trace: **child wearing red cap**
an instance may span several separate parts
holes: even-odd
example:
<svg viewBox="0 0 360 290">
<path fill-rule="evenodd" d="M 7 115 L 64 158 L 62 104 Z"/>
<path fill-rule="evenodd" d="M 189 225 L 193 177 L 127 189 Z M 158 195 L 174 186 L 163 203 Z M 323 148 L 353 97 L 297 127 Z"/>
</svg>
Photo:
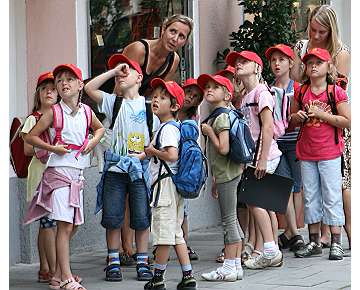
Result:
<svg viewBox="0 0 360 290">
<path fill-rule="evenodd" d="M 305 65 L 305 73 L 308 79 L 295 94 L 295 101 L 292 108 L 291 122 L 297 125 L 301 125 L 298 141 L 296 147 L 296 156 L 300 160 L 302 178 L 304 189 L 304 205 L 305 223 L 308 224 L 310 241 L 304 248 L 295 252 L 295 257 L 307 257 L 322 254 L 322 247 L 320 241 L 320 222 L 330 226 L 331 236 L 331 246 L 329 254 L 329 260 L 342 260 L 344 254 L 341 244 L 341 228 L 344 224 L 345 220 L 343 209 L 342 192 L 341 157 L 344 147 L 344 142 L 341 129 L 350 128 L 351 118 L 350 108 L 345 91 L 334 83 L 336 76 L 330 54 L 326 49 L 318 48 L 312 48 L 303 56 L 302 60 Z"/>
<path fill-rule="evenodd" d="M 229 140 L 230 120 L 227 113 L 222 113 L 213 119 L 211 124 L 203 123 L 201 127 L 203 135 L 207 136 L 210 141 L 208 145 L 209 151 L 208 159 L 210 162 L 211 172 L 215 179 L 222 222 L 224 229 L 224 240 L 225 248 L 223 265 L 214 271 L 202 274 L 203 278 L 208 281 L 235 281 L 243 278 L 243 271 L 241 265 L 241 257 L 242 241 L 244 235 L 238 221 L 236 212 L 237 196 L 237 186 L 240 180 L 243 167 L 231 160 L 228 156 L 230 148 Z M 203 88 L 206 101 L 211 105 L 211 110 L 214 111 L 218 108 L 229 108 L 233 93 L 233 86 L 231 81 L 224 77 L 219 75 L 212 76 L 207 74 L 199 75 L 198 84 Z"/>
<path fill-rule="evenodd" d="M 56 269 L 56 257 L 55 240 L 56 230 L 55 232 L 56 222 L 46 217 L 39 219 L 38 248 L 40 264 L 40 269 L 38 272 L 38 282 L 49 282 L 51 278 L 54 274 Z M 47 72 L 40 75 L 37 82 L 36 90 L 34 96 L 34 103 L 31 115 L 28 116 L 21 131 L 21 135 L 25 139 L 27 135 L 45 112 L 51 110 L 51 106 L 57 102 L 58 93 L 57 92 L 54 83 L 54 78 L 52 72 Z M 46 167 L 46 162 L 44 163 L 37 158 L 33 146 L 25 142 L 24 143 L 24 151 L 26 156 L 33 156 L 28 168 L 27 185 L 27 192 L 26 199 L 29 203 L 32 199 L 37 187 L 41 180 L 42 175 Z"/>
<path fill-rule="evenodd" d="M 102 217 L 101 224 L 106 230 L 106 235 L 108 251 L 108 264 L 106 268 L 106 281 L 122 281 L 122 276 L 120 265 L 121 261 L 119 254 L 121 227 L 124 222 L 126 196 L 128 192 L 130 216 L 130 227 L 135 230 L 136 241 L 137 279 L 141 281 L 147 281 L 152 279 L 152 274 L 148 262 L 148 249 L 150 218 L 149 196 L 151 183 L 147 181 L 148 162 L 145 158 L 144 148 L 149 145 L 152 128 L 152 124 L 148 124 L 147 117 L 149 110 L 146 106 L 144 97 L 138 94 L 143 77 L 141 69 L 138 63 L 129 59 L 124 54 L 113 54 L 108 61 L 109 70 L 91 80 L 85 87 L 87 93 L 99 106 L 99 111 L 105 114 L 108 120 L 113 120 L 111 143 L 110 147 L 105 153 L 105 162 L 100 183 L 97 187 L 98 194 L 96 208 L 96 213 L 102 209 Z M 111 78 L 115 78 L 115 88 L 113 94 L 109 94 L 99 89 L 103 84 Z M 121 100 L 121 105 L 116 112 L 116 100 Z"/>
<path fill-rule="evenodd" d="M 287 132 L 282 136 L 277 139 L 278 146 L 282 153 L 281 160 L 275 173 L 294 179 L 294 185 L 290 196 L 285 218 L 287 226 L 285 232 L 279 236 L 279 246 L 283 249 L 290 248 L 291 251 L 296 251 L 304 246 L 304 241 L 302 236 L 298 234 L 297 225 L 296 213 L 301 211 L 301 204 L 297 204 L 299 208 L 295 208 L 294 201 L 302 200 L 301 191 L 301 175 L 299 162 L 296 162 L 296 144 L 299 128 L 297 127 L 294 131 Z M 290 71 L 294 64 L 294 60 L 295 56 L 293 50 L 288 46 L 281 43 L 267 49 L 265 55 L 270 64 L 275 80 L 271 88 L 277 99 L 277 104 L 280 108 L 281 113 L 286 112 L 290 112 L 290 102 L 293 102 L 294 92 L 300 85 L 290 78 Z M 281 120 L 286 129 L 288 126 L 288 114 L 286 113 Z"/>
<path fill-rule="evenodd" d="M 176 82 L 172 81 L 166 82 L 159 78 L 156 78 L 151 81 L 152 95 L 152 109 L 155 115 L 160 119 L 161 125 L 150 144 L 145 150 L 146 154 L 150 157 L 150 166 L 152 174 L 152 192 L 153 192 L 151 204 L 152 208 L 151 231 L 153 238 L 153 243 L 156 247 L 154 270 L 154 274 L 153 279 L 144 286 L 144 290 L 166 289 L 164 276 L 169 255 L 170 246 L 174 246 L 183 274 L 182 280 L 177 286 L 178 290 L 186 289 L 191 290 L 196 289 L 196 281 L 192 273 L 192 268 L 189 257 L 186 243 L 183 236 L 182 226 L 184 211 L 184 199 L 177 193 L 175 185 L 170 176 L 163 173 L 167 172 L 165 164 L 174 175 L 178 170 L 178 153 L 180 142 L 180 131 L 175 123 L 179 109 L 183 106 L 184 100 L 184 91 Z"/>
<path fill-rule="evenodd" d="M 77 226 L 84 223 L 83 202 L 83 169 L 90 166 L 90 159 L 88 154 L 96 145 L 105 132 L 100 122 L 90 108 L 80 102 L 80 94 L 83 87 L 83 83 L 81 70 L 73 64 L 64 64 L 56 67 L 53 71 L 57 91 L 61 98 L 60 103 L 52 106 L 52 110 L 46 111 L 31 132 L 26 136 L 25 140 L 32 145 L 50 152 L 47 167 L 38 188 L 38 194 L 34 198 L 26 218 L 26 224 L 39 217 L 46 216 L 57 221 L 56 250 L 56 255 L 57 264 L 56 271 L 50 282 L 50 289 L 79 289 L 86 290 L 71 273 L 69 257 L 69 248 L 70 240 L 76 230 Z M 61 128 L 54 133 L 50 131 L 50 136 L 53 140 L 51 145 L 43 141 L 39 136 L 46 130 L 52 127 L 58 128 L 57 123 L 61 122 Z M 90 141 L 88 138 L 89 126 L 94 130 L 94 136 Z"/>
<path fill-rule="evenodd" d="M 255 53 L 251 51 L 243 51 L 241 52 L 230 52 L 226 58 L 227 63 L 234 66 L 236 71 L 236 77 L 242 81 L 247 92 L 242 101 L 241 110 L 248 122 L 253 139 L 255 143 L 260 139 L 261 145 L 258 154 L 255 158 L 257 159 L 255 174 L 258 179 L 262 178 L 267 173 L 274 173 L 280 161 L 281 152 L 273 138 L 274 130 L 272 111 L 274 110 L 275 100 L 263 82 L 261 74 L 263 67 L 262 59 Z M 283 262 L 283 256 L 276 243 L 277 237 L 277 219 L 275 213 L 255 206 L 249 206 L 250 211 L 256 221 L 257 229 L 261 234 L 256 236 L 255 250 L 252 257 L 244 262 L 246 267 L 252 269 L 259 269 L 271 266 L 274 267 L 281 266 Z M 263 252 L 260 251 L 263 246 Z"/>
<path fill-rule="evenodd" d="M 188 78 L 184 83 L 182 87 L 185 94 L 184 103 L 182 107 L 179 111 L 178 116 L 179 121 L 191 120 L 196 121 L 198 120 L 198 107 L 201 103 L 203 99 L 203 91 L 199 85 L 197 84 L 197 80 L 193 78 Z M 182 227 L 184 234 L 184 238 L 188 246 L 188 251 L 190 260 L 198 260 L 199 258 L 198 254 L 189 246 L 188 238 L 189 236 L 189 225 L 188 221 L 189 205 L 189 200 L 184 199 L 184 218 L 183 222 Z M 193 123 L 197 126 L 196 122 Z"/>
</svg>

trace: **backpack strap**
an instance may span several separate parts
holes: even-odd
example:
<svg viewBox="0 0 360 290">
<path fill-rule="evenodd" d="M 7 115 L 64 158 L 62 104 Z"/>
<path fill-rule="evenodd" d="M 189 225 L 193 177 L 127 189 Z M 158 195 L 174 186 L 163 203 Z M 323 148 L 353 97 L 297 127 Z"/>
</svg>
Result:
<svg viewBox="0 0 360 290">
<path fill-rule="evenodd" d="M 53 126 L 55 130 L 55 137 L 53 141 L 53 145 L 57 144 L 55 143 L 64 144 L 64 140 L 63 142 L 61 134 L 64 124 L 63 115 L 63 110 L 60 104 L 61 103 L 58 103 L 51 106 L 53 113 Z"/>
<path fill-rule="evenodd" d="M 230 111 L 231 110 L 223 107 L 218 107 L 220 108 L 217 108 L 206 118 L 200 123 L 202 124 L 206 123 L 210 120 L 217 117 L 221 114 L 223 113 L 227 113 L 227 115 Z"/>
<path fill-rule="evenodd" d="M 153 113 L 151 107 L 151 100 L 145 98 L 145 102 L 146 116 L 148 130 L 149 136 L 150 141 L 152 139 L 153 131 Z"/>
<path fill-rule="evenodd" d="M 326 90 L 328 101 L 330 105 L 331 109 L 333 115 L 337 115 L 338 113 L 336 105 L 335 94 L 335 85 L 333 84 L 327 84 L 327 88 Z M 336 127 L 334 127 L 335 131 L 335 142 L 336 146 L 339 142 L 338 129 L 337 127 Z"/>
<path fill-rule="evenodd" d="M 121 107 L 123 99 L 122 97 L 117 97 L 116 95 L 113 109 L 112 116 L 112 120 L 110 125 L 109 128 L 110 129 L 112 130 L 114 126 L 115 122 L 117 118 L 117 116 Z"/>
</svg>

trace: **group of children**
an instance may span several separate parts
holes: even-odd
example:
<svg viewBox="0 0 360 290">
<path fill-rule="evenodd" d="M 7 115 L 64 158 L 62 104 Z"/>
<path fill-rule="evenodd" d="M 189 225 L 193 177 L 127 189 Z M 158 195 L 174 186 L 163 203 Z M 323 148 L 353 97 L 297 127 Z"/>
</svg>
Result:
<svg viewBox="0 0 360 290">
<path fill-rule="evenodd" d="M 120 228 L 124 220 L 126 195 L 129 195 L 130 227 L 135 230 L 137 280 L 146 282 L 143 289 L 165 289 L 165 274 L 171 245 L 175 249 L 183 274 L 177 290 L 197 288 L 182 227 L 184 216 L 184 198 L 178 193 L 170 175 L 177 173 L 179 167 L 180 131 L 174 124 L 185 120 L 199 120 L 198 107 L 204 98 L 210 108 L 210 113 L 218 108 L 233 108 L 234 86 L 241 82 L 245 94 L 238 103 L 248 123 L 253 140 L 260 144 L 256 161 L 255 176 L 260 179 L 268 172 L 295 177 L 294 193 L 300 192 L 301 183 L 298 172 L 291 168 L 284 173 L 283 158 L 293 159 L 296 142 L 296 156 L 300 161 L 305 200 L 305 220 L 310 230 L 310 243 L 302 245 L 292 218 L 288 218 L 289 233 L 285 238 L 292 241 L 296 257 L 305 257 L 321 253 L 319 226 L 321 221 L 330 225 L 333 234 L 329 259 L 342 259 L 340 228 L 344 223 L 341 194 L 341 173 L 340 158 L 343 148 L 341 129 L 350 127 L 350 115 L 345 92 L 335 85 L 333 96 L 337 112 L 332 111 L 328 98 L 328 82 L 332 81 L 332 65 L 327 50 L 317 48 L 310 50 L 303 58 L 308 87 L 306 91 L 296 90 L 294 98 L 294 83 L 289 79 L 293 58 L 292 49 L 282 44 L 271 48 L 265 53 L 275 77 L 274 86 L 282 89 L 290 95 L 292 106 L 286 126 L 290 128 L 300 126 L 300 134 L 287 132 L 290 142 L 285 141 L 282 148 L 274 139 L 274 108 L 277 103 L 261 76 L 263 65 L 261 58 L 252 51 L 232 52 L 226 58 L 227 65 L 234 67 L 216 75 L 202 74 L 197 80 L 188 79 L 181 88 L 176 82 L 156 78 L 151 81 L 151 101 L 138 93 L 143 77 L 140 65 L 121 54 L 112 55 L 108 62 L 109 70 L 91 80 L 85 87 L 86 94 L 98 104 L 99 111 L 105 114 L 108 120 L 115 120 L 110 145 L 104 155 L 105 164 L 97 191 L 96 213 L 102 210 L 101 225 L 105 228 L 108 254 L 105 277 L 106 281 L 122 281 L 119 252 Z M 88 114 L 87 106 L 81 103 L 80 97 L 83 86 L 81 71 L 74 64 L 59 65 L 47 79 L 40 75 L 38 86 L 41 105 L 33 109 L 43 114 L 35 126 L 35 120 L 23 130 L 26 143 L 51 152 L 45 165 L 38 169 L 40 183 L 35 192 L 26 220 L 30 222 L 40 219 L 41 229 L 46 224 L 57 225 L 56 244 L 56 260 L 52 254 L 48 267 L 41 268 L 39 274 L 47 271 L 51 289 L 86 289 L 80 283 L 82 279 L 71 272 L 69 258 L 69 242 L 78 225 L 83 224 L 83 169 L 89 165 L 88 154 L 103 137 L 104 128 L 93 113 Z M 213 180 L 213 193 L 218 199 L 224 232 L 224 260 L 222 266 L 215 270 L 201 275 L 207 281 L 235 281 L 243 278 L 242 264 L 251 269 L 282 266 L 284 260 L 278 244 L 276 213 L 259 207 L 239 204 L 237 200 L 237 187 L 246 164 L 237 164 L 229 158 L 230 143 L 229 139 L 230 121 L 227 113 L 223 113 L 201 125 L 201 132 L 206 138 L 207 153 Z M 148 245 L 150 228 L 155 249 L 155 259 L 152 271 L 149 265 Z M 253 233 L 253 251 L 244 259 L 244 237 L 250 238 Z M 238 219 L 237 207 L 248 210 L 253 225 Z M 100 90 L 101 85 L 115 77 L 114 93 L 109 94 Z M 221 75 L 225 72 L 234 73 L 231 80 Z M 43 136 L 47 131 L 53 141 L 46 141 Z M 93 131 L 93 138 L 88 137 L 89 126 Z M 55 105 L 57 94 L 62 100 Z"/>
</svg>

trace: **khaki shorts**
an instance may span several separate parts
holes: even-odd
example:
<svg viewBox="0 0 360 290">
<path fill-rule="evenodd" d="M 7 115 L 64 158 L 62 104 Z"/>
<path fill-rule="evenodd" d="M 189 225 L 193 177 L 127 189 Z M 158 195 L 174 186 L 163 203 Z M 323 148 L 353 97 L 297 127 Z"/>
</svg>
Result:
<svg viewBox="0 0 360 290">
<path fill-rule="evenodd" d="M 161 189 L 157 207 L 152 207 L 151 231 L 153 239 L 153 245 L 176 245 L 185 243 L 181 226 L 183 222 L 184 214 L 184 199 L 177 193 L 176 188 L 171 178 L 166 178 L 161 181 Z M 157 186 L 155 186 L 154 193 L 157 193 Z M 150 205 L 153 206 L 153 201 Z"/>
</svg>

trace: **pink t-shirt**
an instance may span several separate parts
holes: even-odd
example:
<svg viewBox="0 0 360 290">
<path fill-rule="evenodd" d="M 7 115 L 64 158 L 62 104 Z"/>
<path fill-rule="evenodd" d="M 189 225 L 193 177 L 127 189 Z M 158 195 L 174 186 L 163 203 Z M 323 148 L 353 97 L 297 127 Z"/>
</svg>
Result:
<svg viewBox="0 0 360 290">
<path fill-rule="evenodd" d="M 241 111 L 244 115 L 248 123 L 251 133 L 253 139 L 256 144 L 259 137 L 261 128 L 259 122 L 259 114 L 264 108 L 268 107 L 272 113 L 275 103 L 274 98 L 268 90 L 265 84 L 260 84 L 246 95 L 244 97 L 241 104 Z M 281 151 L 278 148 L 276 141 L 272 139 L 271 145 L 269 153 L 267 160 L 272 160 L 282 155 Z M 250 104 L 254 104 L 257 103 L 259 104 L 253 106 Z"/>
<path fill-rule="evenodd" d="M 327 160 L 333 159 L 341 156 L 344 148 L 344 141 L 342 136 L 341 129 L 338 128 L 338 136 L 339 142 L 336 146 L 335 139 L 335 128 L 327 123 L 311 117 L 303 126 L 299 134 L 299 138 L 296 148 L 296 155 L 299 160 L 306 160 L 310 161 Z M 312 92 L 310 86 L 305 93 L 302 100 L 303 110 L 310 105 L 310 102 L 330 114 L 332 114 L 326 91 L 326 90 L 317 96 Z M 337 105 L 342 102 L 347 102 L 347 96 L 344 90 L 340 86 L 335 86 L 335 101 Z M 295 95 L 295 99 L 298 103 L 298 92 Z"/>
</svg>

